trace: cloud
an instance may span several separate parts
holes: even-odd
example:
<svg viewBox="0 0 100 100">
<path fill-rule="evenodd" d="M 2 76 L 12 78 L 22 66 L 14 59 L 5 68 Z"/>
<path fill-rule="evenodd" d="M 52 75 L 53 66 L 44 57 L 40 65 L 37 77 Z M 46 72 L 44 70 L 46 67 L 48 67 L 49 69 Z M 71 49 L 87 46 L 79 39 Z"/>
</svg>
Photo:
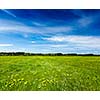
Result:
<svg viewBox="0 0 100 100">
<path fill-rule="evenodd" d="M 32 24 L 36 26 L 47 26 L 44 24 L 39 22 L 33 21 L 32 20 Z"/>
<path fill-rule="evenodd" d="M 31 41 L 32 44 L 37 43 L 35 41 Z"/>
<path fill-rule="evenodd" d="M 94 23 L 98 23 L 98 22 L 100 18 L 100 14 L 95 14 L 91 16 L 84 16 L 79 19 L 78 19 L 76 23 L 78 23 L 76 24 L 80 26 L 78 27 L 83 27 L 81 28 L 86 27 L 87 27 L 92 24 L 93 26 Z"/>
<path fill-rule="evenodd" d="M 3 9 L 1 9 L 1 10 L 11 16 L 16 18 L 16 16 L 14 14 L 7 10 Z"/>
<path fill-rule="evenodd" d="M 84 12 L 80 9 L 73 9 L 75 10 L 71 10 L 73 14 L 81 17 L 85 17 L 86 16 Z"/>
<path fill-rule="evenodd" d="M 100 48 L 100 37 L 94 36 L 77 36 L 73 35 L 71 36 L 53 36 L 49 38 L 43 38 L 43 40 L 51 41 L 58 42 L 62 42 L 69 43 L 73 44 L 77 46 L 89 47 L 94 48 Z"/>
<path fill-rule="evenodd" d="M 50 45 L 50 47 L 57 48 L 69 47 L 68 46 L 67 44 L 53 44 L 55 45 Z"/>
<path fill-rule="evenodd" d="M 74 29 L 70 26 L 54 26 L 48 27 L 50 26 L 43 26 L 45 27 L 41 26 L 43 27 L 39 26 L 40 27 L 32 26 L 28 26 L 24 24 L 17 21 L 7 20 L 2 20 L 1 18 L 0 23 L 0 32 L 4 32 L 2 33 L 6 32 L 5 33 L 9 32 L 13 32 L 13 33 L 17 32 L 26 33 L 37 33 L 41 34 L 48 33 L 56 33 L 60 32 L 58 33 L 65 32 L 69 32 L 73 30 Z"/>
<path fill-rule="evenodd" d="M 60 36 L 52 36 L 54 37 L 46 38 L 42 38 L 45 40 L 52 41 L 61 42 L 66 41 L 66 37 Z"/>
<path fill-rule="evenodd" d="M 6 47 L 13 46 L 13 44 L 0 44 L 0 47 Z"/>
<path fill-rule="evenodd" d="M 59 32 L 69 32 L 73 30 L 74 29 L 70 26 L 55 26 L 51 27 L 45 27 L 45 31 L 46 30 L 49 32 L 56 32 L 54 33 Z"/>
<path fill-rule="evenodd" d="M 89 25 L 94 22 L 92 18 L 90 17 L 85 17 L 78 20 L 78 22 L 79 26 L 84 27 L 88 26 Z"/>
</svg>

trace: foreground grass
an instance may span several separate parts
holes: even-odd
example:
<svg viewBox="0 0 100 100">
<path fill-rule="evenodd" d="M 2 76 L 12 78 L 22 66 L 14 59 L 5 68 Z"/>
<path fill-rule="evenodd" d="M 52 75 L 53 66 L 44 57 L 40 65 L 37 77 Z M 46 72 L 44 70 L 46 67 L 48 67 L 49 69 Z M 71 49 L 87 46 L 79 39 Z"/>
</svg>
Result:
<svg viewBox="0 0 100 100">
<path fill-rule="evenodd" d="M 61 91 L 80 90 L 100 90 L 100 57 L 91 57 L 69 56 L 52 56 L 54 57 L 48 56 L 0 56 L 0 90 L 7 90 L 5 91 L 12 90 L 20 90 L 24 91 L 29 90 L 46 90 Z"/>
</svg>

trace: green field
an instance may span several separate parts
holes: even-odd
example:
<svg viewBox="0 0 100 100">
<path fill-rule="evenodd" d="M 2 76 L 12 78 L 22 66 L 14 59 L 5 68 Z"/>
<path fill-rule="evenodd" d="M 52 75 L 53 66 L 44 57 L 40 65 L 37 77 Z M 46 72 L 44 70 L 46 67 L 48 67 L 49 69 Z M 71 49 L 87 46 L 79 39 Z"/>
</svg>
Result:
<svg viewBox="0 0 100 100">
<path fill-rule="evenodd" d="M 80 91 L 82 90 L 87 91 L 100 90 L 100 57 L 92 56 L 88 57 L 90 56 L 81 57 L 83 56 L 0 56 L 0 90 L 13 91 L 17 90 L 22 91 L 34 91 L 32 90 L 39 91 L 72 91 L 76 90 Z"/>
</svg>

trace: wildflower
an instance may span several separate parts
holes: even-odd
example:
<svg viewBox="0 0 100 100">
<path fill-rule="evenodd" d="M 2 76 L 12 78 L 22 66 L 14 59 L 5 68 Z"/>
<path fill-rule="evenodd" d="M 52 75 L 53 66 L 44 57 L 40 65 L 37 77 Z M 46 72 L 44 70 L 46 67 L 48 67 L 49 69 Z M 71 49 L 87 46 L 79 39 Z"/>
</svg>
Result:
<svg viewBox="0 0 100 100">
<path fill-rule="evenodd" d="M 13 79 L 13 81 L 16 81 L 16 79 Z"/>
<path fill-rule="evenodd" d="M 67 74 L 67 76 L 70 76 L 70 74 Z"/>
<path fill-rule="evenodd" d="M 24 80 L 24 78 L 20 79 L 23 80 Z"/>
<path fill-rule="evenodd" d="M 13 75 L 11 75 L 11 78 L 13 78 Z"/>
<path fill-rule="evenodd" d="M 41 88 L 41 84 L 40 85 L 39 83 L 38 88 Z"/>
<path fill-rule="evenodd" d="M 26 81 L 24 82 L 25 86 L 28 82 Z"/>
<path fill-rule="evenodd" d="M 4 86 L 7 87 L 7 84 Z"/>
<path fill-rule="evenodd" d="M 21 81 L 21 79 L 18 79 L 18 81 Z"/>
</svg>

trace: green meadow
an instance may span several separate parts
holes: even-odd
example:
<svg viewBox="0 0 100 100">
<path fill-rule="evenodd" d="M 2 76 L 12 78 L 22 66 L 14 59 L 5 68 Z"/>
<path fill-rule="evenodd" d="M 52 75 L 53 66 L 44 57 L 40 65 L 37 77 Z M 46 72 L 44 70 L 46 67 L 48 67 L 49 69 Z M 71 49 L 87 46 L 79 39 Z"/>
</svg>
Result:
<svg viewBox="0 0 100 100">
<path fill-rule="evenodd" d="M 0 56 L 0 90 L 3 91 L 97 91 L 99 90 L 100 92 L 100 57 L 98 56 Z"/>
</svg>

